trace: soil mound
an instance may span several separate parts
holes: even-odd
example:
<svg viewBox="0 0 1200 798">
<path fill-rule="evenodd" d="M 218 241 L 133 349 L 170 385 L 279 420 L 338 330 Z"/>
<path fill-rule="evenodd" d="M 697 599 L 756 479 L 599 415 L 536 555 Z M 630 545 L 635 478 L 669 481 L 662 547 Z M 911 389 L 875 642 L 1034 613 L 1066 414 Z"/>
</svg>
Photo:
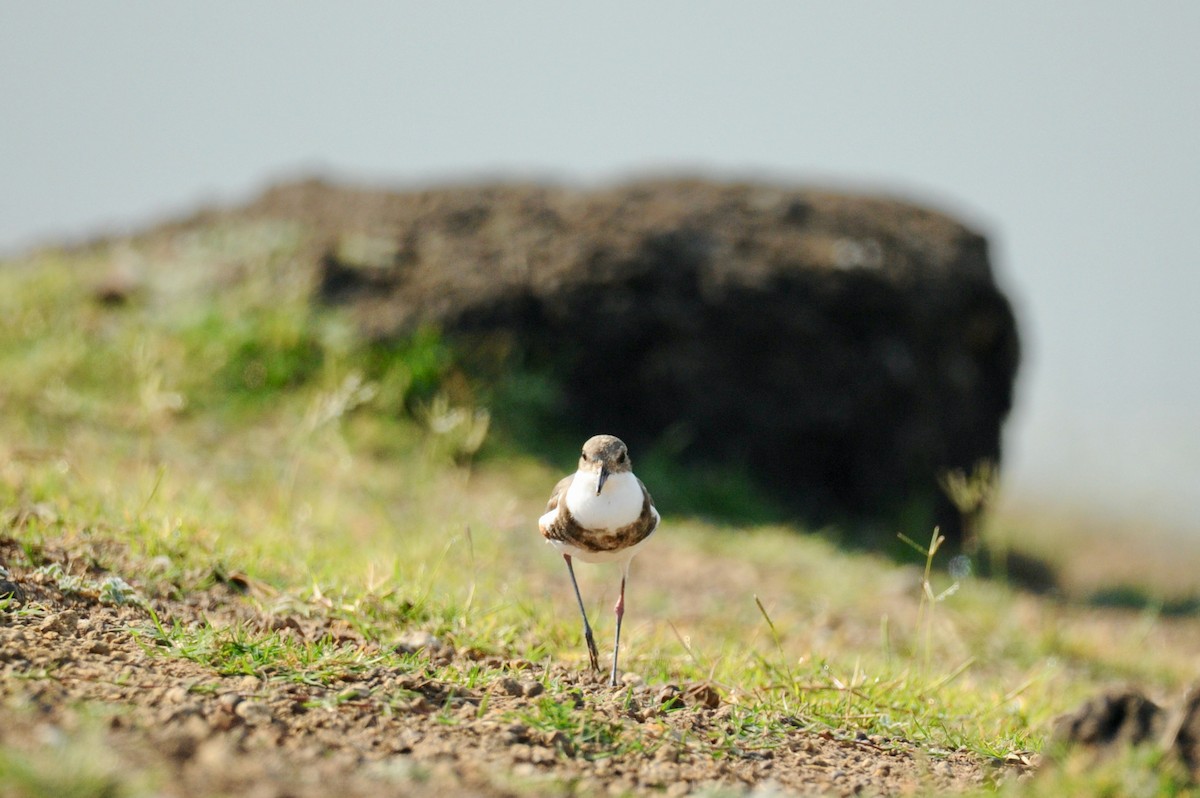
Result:
<svg viewBox="0 0 1200 798">
<path fill-rule="evenodd" d="M 1018 332 L 1010 304 L 993 279 L 985 238 L 945 215 L 900 201 L 757 184 L 675 180 L 637 183 L 593 192 L 538 186 L 500 185 L 389 193 L 307 182 L 276 187 L 247 209 L 251 215 L 297 220 L 329 236 L 320 264 L 320 295 L 325 301 L 348 304 L 370 334 L 386 339 L 431 324 L 453 333 L 500 335 L 529 362 L 548 365 L 562 382 L 582 437 L 601 429 L 619 434 L 641 451 L 667 434 L 680 455 L 742 465 L 816 521 L 855 518 L 895 523 L 903 515 L 924 529 L 933 520 L 954 540 L 960 519 L 938 489 L 939 475 L 1001 458 L 1001 427 L 1010 409 L 1019 356 Z"/>
</svg>

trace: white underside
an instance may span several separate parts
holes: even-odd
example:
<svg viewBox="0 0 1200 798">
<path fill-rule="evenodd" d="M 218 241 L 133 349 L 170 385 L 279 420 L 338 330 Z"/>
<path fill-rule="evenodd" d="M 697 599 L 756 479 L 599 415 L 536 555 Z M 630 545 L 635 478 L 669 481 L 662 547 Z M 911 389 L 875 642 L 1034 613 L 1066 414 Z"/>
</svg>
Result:
<svg viewBox="0 0 1200 798">
<path fill-rule="evenodd" d="M 600 495 L 596 495 L 597 473 L 580 471 L 576 473 L 565 496 L 567 508 L 576 521 L 585 529 L 612 530 L 626 526 L 634 522 L 640 517 L 643 504 L 643 491 L 636 477 L 630 472 L 614 474 L 608 478 Z"/>
<path fill-rule="evenodd" d="M 607 479 L 600 495 L 596 496 L 597 473 L 581 471 L 576 473 L 563 500 L 574 519 L 586 529 L 606 530 L 617 529 L 635 522 L 641 515 L 643 500 L 642 486 L 631 472 L 613 474 Z M 560 552 L 587 563 L 606 563 L 617 562 L 627 569 L 632 559 L 649 538 L 649 536 L 634 545 L 617 551 L 588 551 L 562 541 L 548 540 Z M 552 524 L 558 513 L 557 507 L 539 518 L 539 526 L 544 528 Z M 650 507 L 657 525 L 659 518 L 657 509 Z"/>
</svg>

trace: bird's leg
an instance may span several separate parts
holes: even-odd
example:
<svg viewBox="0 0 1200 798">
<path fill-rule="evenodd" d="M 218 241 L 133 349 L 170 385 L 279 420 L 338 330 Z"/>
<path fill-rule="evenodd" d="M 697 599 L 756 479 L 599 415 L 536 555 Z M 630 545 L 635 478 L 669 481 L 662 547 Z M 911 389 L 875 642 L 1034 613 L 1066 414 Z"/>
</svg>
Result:
<svg viewBox="0 0 1200 798">
<path fill-rule="evenodd" d="M 599 671 L 598 656 L 592 630 L 589 623 L 573 569 L 572 559 L 570 555 L 564 553 L 563 557 L 566 562 L 583 621 L 585 641 L 588 647 L 591 667 L 595 671 Z"/>
<path fill-rule="evenodd" d="M 621 626 L 624 613 L 624 597 L 626 580 L 628 573 L 628 566 L 627 564 L 623 572 L 619 597 L 614 608 L 616 619 L 616 625 L 615 640 L 612 661 L 612 668 L 610 678 L 610 685 L 615 687 L 617 683 L 618 661 Z"/>
</svg>

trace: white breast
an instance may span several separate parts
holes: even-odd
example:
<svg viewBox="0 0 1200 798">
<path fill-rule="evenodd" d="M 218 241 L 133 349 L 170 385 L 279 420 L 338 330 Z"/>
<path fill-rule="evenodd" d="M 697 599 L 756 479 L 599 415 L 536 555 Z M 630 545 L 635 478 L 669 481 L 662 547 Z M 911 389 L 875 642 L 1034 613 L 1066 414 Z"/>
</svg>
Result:
<svg viewBox="0 0 1200 798">
<path fill-rule="evenodd" d="M 642 514 L 643 492 L 639 482 L 630 471 L 611 475 L 605 483 L 602 493 L 596 496 L 597 473 L 580 471 L 576 474 L 566 494 L 567 509 L 583 528 L 601 530 L 616 529 L 632 523 Z"/>
</svg>

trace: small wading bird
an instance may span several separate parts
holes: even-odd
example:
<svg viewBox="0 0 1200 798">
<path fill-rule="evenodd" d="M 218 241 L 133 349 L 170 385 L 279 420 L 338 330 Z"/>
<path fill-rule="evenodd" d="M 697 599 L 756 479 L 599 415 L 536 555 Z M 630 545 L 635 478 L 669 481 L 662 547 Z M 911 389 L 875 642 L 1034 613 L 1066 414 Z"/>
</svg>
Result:
<svg viewBox="0 0 1200 798">
<path fill-rule="evenodd" d="M 615 606 L 616 626 L 610 681 L 610 685 L 616 686 L 621 625 L 624 612 L 624 593 L 631 560 L 657 527 L 660 517 L 646 488 L 633 473 L 626 445 L 615 436 L 598 434 L 584 444 L 576 473 L 563 478 L 555 487 L 547 504 L 547 511 L 539 520 L 539 528 L 544 538 L 561 552 L 566 562 L 582 617 L 591 666 L 596 671 L 600 670 L 595 642 L 573 569 L 573 558 L 592 563 L 618 562 L 623 567 L 620 594 Z"/>
</svg>

